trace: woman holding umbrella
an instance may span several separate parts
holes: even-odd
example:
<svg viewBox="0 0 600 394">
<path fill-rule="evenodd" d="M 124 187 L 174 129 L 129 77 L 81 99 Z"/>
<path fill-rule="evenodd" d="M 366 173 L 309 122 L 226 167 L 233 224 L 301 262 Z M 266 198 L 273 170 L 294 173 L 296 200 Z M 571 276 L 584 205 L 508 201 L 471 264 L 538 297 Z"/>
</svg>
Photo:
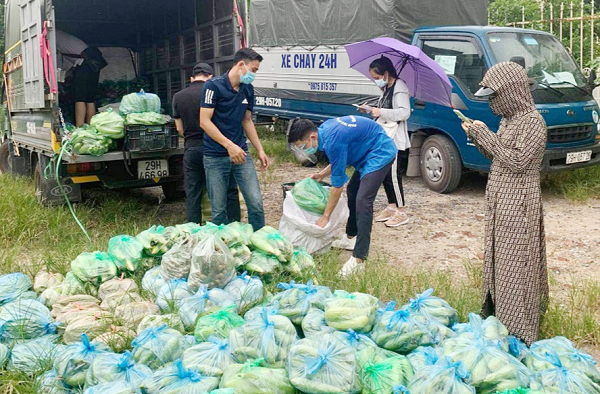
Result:
<svg viewBox="0 0 600 394">
<path fill-rule="evenodd" d="M 370 63 L 369 70 L 370 76 L 378 87 L 383 91 L 377 107 L 371 109 L 370 113 L 384 129 L 389 137 L 393 139 L 398 150 L 397 157 L 383 183 L 388 203 L 386 209 L 374 218 L 376 222 L 384 222 L 389 227 L 396 227 L 409 223 L 405 210 L 405 201 L 402 180 L 403 165 L 406 152 L 410 146 L 407 123 L 411 113 L 409 89 L 405 82 L 399 78 L 396 70 L 391 60 L 383 55 Z"/>
</svg>

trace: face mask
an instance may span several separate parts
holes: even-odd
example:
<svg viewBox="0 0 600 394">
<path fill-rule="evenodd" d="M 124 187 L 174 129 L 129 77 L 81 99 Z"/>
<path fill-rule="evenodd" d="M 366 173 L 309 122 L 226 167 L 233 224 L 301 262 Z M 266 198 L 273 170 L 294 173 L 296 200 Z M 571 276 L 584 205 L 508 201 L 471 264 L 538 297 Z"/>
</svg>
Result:
<svg viewBox="0 0 600 394">
<path fill-rule="evenodd" d="M 384 88 L 388 83 L 388 81 L 383 78 L 379 79 L 374 80 L 375 83 L 377 87 L 382 88 Z"/>
<path fill-rule="evenodd" d="M 245 84 L 253 84 L 251 83 L 255 80 L 256 74 L 248 69 L 246 65 L 244 63 L 244 67 L 246 68 L 246 73 L 242 75 L 240 75 L 240 83 Z"/>
<path fill-rule="evenodd" d="M 318 148 L 318 144 L 314 147 L 306 147 L 306 145 L 305 144 L 300 147 L 300 148 L 302 151 L 308 155 L 313 155 L 317 152 Z"/>
</svg>

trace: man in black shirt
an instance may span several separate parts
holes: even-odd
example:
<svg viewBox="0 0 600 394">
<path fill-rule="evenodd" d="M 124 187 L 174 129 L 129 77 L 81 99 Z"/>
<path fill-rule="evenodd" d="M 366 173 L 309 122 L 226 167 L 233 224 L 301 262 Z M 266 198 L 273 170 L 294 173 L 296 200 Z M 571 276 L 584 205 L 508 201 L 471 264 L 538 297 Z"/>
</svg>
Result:
<svg viewBox="0 0 600 394">
<path fill-rule="evenodd" d="M 199 115 L 203 84 L 212 77 L 214 73 L 212 67 L 205 63 L 200 63 L 194 66 L 190 86 L 174 95 L 173 100 L 173 113 L 178 133 L 183 136 L 185 141 L 184 160 L 184 178 L 186 197 L 186 215 L 189 222 L 202 223 L 202 199 L 206 191 L 206 183 L 203 159 L 203 137 L 204 133 L 199 124 Z M 240 221 L 240 213 L 239 196 L 236 182 L 232 177 L 227 196 L 227 216 L 230 221 Z"/>
</svg>

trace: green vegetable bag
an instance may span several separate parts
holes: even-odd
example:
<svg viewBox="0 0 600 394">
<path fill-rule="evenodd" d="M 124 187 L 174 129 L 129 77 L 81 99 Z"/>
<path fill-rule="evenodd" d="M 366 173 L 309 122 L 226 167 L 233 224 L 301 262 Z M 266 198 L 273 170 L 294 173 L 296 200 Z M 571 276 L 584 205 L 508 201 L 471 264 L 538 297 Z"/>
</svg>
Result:
<svg viewBox="0 0 600 394">
<path fill-rule="evenodd" d="M 329 198 L 329 189 L 324 187 L 312 178 L 307 178 L 297 183 L 296 183 L 292 190 L 292 195 L 297 205 L 304 210 L 315 214 L 322 215 L 327 205 Z"/>
<path fill-rule="evenodd" d="M 306 284 L 297 284 L 293 281 L 289 283 L 279 283 L 277 288 L 284 289 L 284 291 L 275 295 L 271 301 L 271 304 L 276 303 L 279 305 L 278 314 L 288 317 L 294 324 L 300 325 L 310 309 L 313 308 L 324 309 L 326 303 L 332 296 L 330 289 L 325 286 L 317 286 L 313 285 L 313 281 L 309 280 Z"/>
<path fill-rule="evenodd" d="M 127 115 L 133 113 L 155 112 L 160 114 L 161 108 L 161 99 L 155 94 L 151 93 L 147 93 L 142 89 L 140 92 L 128 94 L 122 97 L 119 110 L 122 114 Z"/>
<path fill-rule="evenodd" d="M 187 368 L 197 368 L 203 375 L 210 376 L 220 377 L 228 366 L 235 363 L 228 341 L 224 339 L 220 339 L 210 336 L 208 341 L 192 346 L 183 353 L 182 357 L 183 365 Z"/>
<path fill-rule="evenodd" d="M 71 262 L 71 269 L 74 275 L 80 280 L 84 282 L 98 283 L 99 284 L 115 277 L 117 273 L 117 267 L 113 258 L 105 252 L 96 251 L 92 253 L 85 252 L 80 254 L 76 259 Z"/>
<path fill-rule="evenodd" d="M 254 248 L 270 255 L 276 256 L 280 262 L 284 263 L 290 261 L 294 250 L 290 241 L 277 230 L 269 226 L 266 226 L 251 235 L 250 240 Z"/>
<path fill-rule="evenodd" d="M 198 318 L 196 324 L 194 334 L 195 338 L 199 341 L 207 341 L 210 336 L 214 336 L 220 339 L 224 339 L 228 337 L 232 329 L 243 326 L 245 323 L 244 319 L 235 313 L 236 305 L 231 305 L 220 310 Z"/>
<path fill-rule="evenodd" d="M 94 127 L 85 124 L 82 126 L 75 129 L 71 134 L 71 142 L 74 154 L 100 156 L 109 151 L 113 144 L 113 140 L 106 136 L 99 133 Z"/>
<path fill-rule="evenodd" d="M 476 389 L 464 382 L 470 373 L 461 362 L 453 363 L 449 358 L 441 358 L 435 365 L 426 367 L 415 374 L 408 387 L 409 393 L 426 394 L 476 394 Z"/>
<path fill-rule="evenodd" d="M 350 329 L 360 333 L 366 333 L 371 331 L 375 319 L 378 300 L 371 295 L 357 292 L 351 293 L 341 290 L 336 290 L 333 294 L 333 298 L 329 299 L 325 306 L 325 319 L 328 325 L 340 331 L 346 331 Z"/>
<path fill-rule="evenodd" d="M 170 362 L 177 360 L 189 346 L 183 335 L 178 331 L 164 326 L 156 328 L 148 328 L 136 337 L 132 343 L 133 350 L 132 352 L 134 360 L 139 363 L 146 365 L 153 369 L 157 369 Z"/>
<path fill-rule="evenodd" d="M 90 125 L 96 129 L 100 135 L 113 139 L 119 139 L 125 137 L 125 120 L 118 114 L 114 112 L 110 107 L 106 112 L 102 112 L 93 116 L 90 121 Z"/>
<path fill-rule="evenodd" d="M 131 113 L 126 116 L 126 123 L 129 125 L 163 125 L 167 123 L 164 116 L 158 113 L 154 112 L 145 112 L 141 113 Z"/>
<path fill-rule="evenodd" d="M 262 366 L 264 360 L 258 359 L 253 361 L 249 361 L 245 364 L 234 364 L 227 367 L 224 372 L 221 380 L 220 387 L 222 389 L 230 388 L 234 389 L 235 394 L 254 394 L 258 393 L 265 394 L 293 394 L 297 393 L 290 383 L 285 369 L 281 368 L 267 368 Z"/>
<path fill-rule="evenodd" d="M 394 386 L 401 385 L 408 385 L 413 375 L 413 370 L 411 365 L 407 358 L 392 352 L 374 347 L 368 347 L 357 353 L 357 360 L 362 387 L 362 394 L 392 394 Z"/>
<path fill-rule="evenodd" d="M 431 319 L 437 319 L 442 324 L 449 327 L 456 323 L 458 320 L 458 314 L 456 310 L 448 304 L 449 303 L 442 299 L 433 295 L 434 290 L 430 288 L 422 293 L 417 295 L 413 300 L 411 298 L 407 308 L 412 312 L 420 313 Z"/>
<path fill-rule="evenodd" d="M 144 247 L 136 238 L 128 235 L 118 235 L 110 239 L 108 245 L 108 254 L 114 258 L 118 269 L 122 270 L 133 271 L 137 269 L 143 258 Z"/>
<path fill-rule="evenodd" d="M 272 274 L 277 271 L 280 267 L 280 263 L 276 256 L 270 255 L 263 252 L 259 250 L 254 250 L 251 254 L 250 260 L 244 265 L 244 269 L 252 273 L 260 275 L 267 275 Z"/>
</svg>

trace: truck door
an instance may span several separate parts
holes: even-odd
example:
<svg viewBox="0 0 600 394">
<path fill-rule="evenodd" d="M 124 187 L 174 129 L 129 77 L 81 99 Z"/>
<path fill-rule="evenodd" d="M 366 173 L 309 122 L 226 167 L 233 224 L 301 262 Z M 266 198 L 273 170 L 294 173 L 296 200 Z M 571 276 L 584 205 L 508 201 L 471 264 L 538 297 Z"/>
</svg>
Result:
<svg viewBox="0 0 600 394">
<path fill-rule="evenodd" d="M 44 94 L 44 86 L 43 65 L 40 53 L 40 45 L 39 41 L 42 28 L 42 0 L 19 0 L 20 11 L 21 33 L 23 64 L 24 96 L 25 108 L 37 109 L 45 107 Z"/>
</svg>

